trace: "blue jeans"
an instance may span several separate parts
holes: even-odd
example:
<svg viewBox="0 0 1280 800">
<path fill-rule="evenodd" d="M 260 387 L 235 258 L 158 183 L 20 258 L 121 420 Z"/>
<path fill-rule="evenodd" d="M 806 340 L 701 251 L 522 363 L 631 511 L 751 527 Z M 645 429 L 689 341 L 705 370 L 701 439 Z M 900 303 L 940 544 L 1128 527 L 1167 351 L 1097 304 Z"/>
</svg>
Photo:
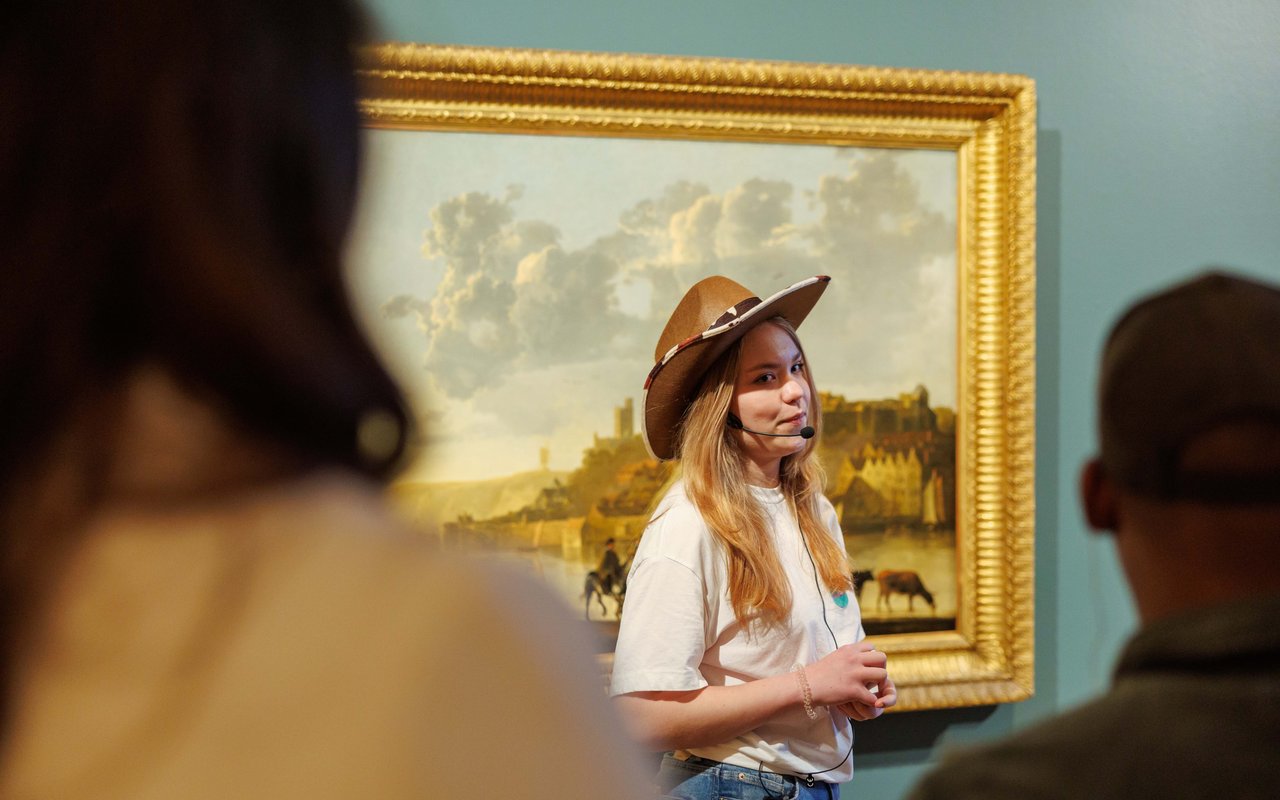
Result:
<svg viewBox="0 0 1280 800">
<path fill-rule="evenodd" d="M 839 785 L 817 780 L 810 787 L 804 778 L 736 766 L 694 756 L 682 760 L 669 753 L 663 757 L 656 780 L 663 797 L 672 800 L 839 800 Z"/>
</svg>

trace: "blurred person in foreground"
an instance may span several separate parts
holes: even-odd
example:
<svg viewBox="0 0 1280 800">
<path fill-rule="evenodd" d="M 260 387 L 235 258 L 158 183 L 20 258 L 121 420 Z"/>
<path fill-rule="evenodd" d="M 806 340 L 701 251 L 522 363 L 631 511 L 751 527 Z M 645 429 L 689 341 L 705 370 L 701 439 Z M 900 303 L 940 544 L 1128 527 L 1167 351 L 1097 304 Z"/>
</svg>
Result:
<svg viewBox="0 0 1280 800">
<path fill-rule="evenodd" d="M 1100 381 L 1100 455 L 1085 466 L 1080 485 L 1089 526 L 1111 532 L 1143 625 L 1120 657 L 1112 689 L 1097 701 L 996 744 L 950 758 L 915 789 L 914 798 L 1146 798 L 1272 798 L 1280 785 L 1280 580 L 1280 287 L 1212 272 L 1152 296 L 1130 309 L 1114 327 L 1103 354 Z"/>
<path fill-rule="evenodd" d="M 384 508 L 379 488 L 399 463 L 408 424 L 402 399 L 358 330 L 347 300 L 339 261 L 355 195 L 361 151 L 352 47 L 363 31 L 357 10 L 342 0 L 321 0 L 301 6 L 270 0 L 217 2 L 120 0 L 7 5 L 0 18 L 0 365 L 0 602 L 3 746 L 0 792 L 4 797 L 493 797 L 538 798 L 631 797 L 638 780 L 585 645 L 571 632 L 561 608 L 530 580 L 433 555 Z"/>
</svg>

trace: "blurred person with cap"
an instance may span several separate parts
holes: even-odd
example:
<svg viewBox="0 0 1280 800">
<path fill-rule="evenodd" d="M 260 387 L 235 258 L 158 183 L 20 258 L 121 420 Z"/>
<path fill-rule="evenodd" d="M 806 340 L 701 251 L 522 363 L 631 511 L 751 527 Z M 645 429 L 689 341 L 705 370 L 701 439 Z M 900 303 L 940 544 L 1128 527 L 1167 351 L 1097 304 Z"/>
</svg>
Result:
<svg viewBox="0 0 1280 800">
<path fill-rule="evenodd" d="M 6 797 L 187 798 L 632 797 L 642 783 L 588 651 L 562 607 L 528 577 L 494 572 L 429 551 L 384 505 L 380 487 L 397 469 L 410 427 L 403 400 L 361 333 L 349 307 L 340 260 L 355 198 L 361 147 L 354 54 L 364 24 L 345 0 L 292 4 L 273 0 L 8 3 L 0 14 L 0 311 L 0 558 L 0 794 Z"/>
<path fill-rule="evenodd" d="M 823 293 L 830 278 L 816 275 L 763 299 L 727 277 L 712 276 L 689 288 L 659 338 L 643 401 L 643 436 L 653 457 L 680 460 L 681 476 L 660 501 L 631 560 L 627 599 L 616 650 L 611 691 L 637 739 L 653 750 L 666 750 L 657 776 L 660 792 L 673 799 L 835 798 L 852 775 L 853 720 L 873 720 L 896 702 L 896 689 L 886 670 L 886 656 L 866 641 L 836 512 L 825 496 L 815 437 L 821 426 L 818 394 L 796 331 Z"/>
<path fill-rule="evenodd" d="M 1213 271 L 1134 304 L 1113 327 L 1102 357 L 1099 392 L 1100 454 L 1082 469 L 1081 490 L 1086 519 L 1093 529 L 1111 532 L 1142 624 L 1121 655 L 1110 691 L 1097 700 L 1000 742 L 948 759 L 914 789 L 913 798 L 994 798 L 1273 797 L 1280 783 L 1280 624 L 1280 325 L 1280 286 Z"/>
</svg>

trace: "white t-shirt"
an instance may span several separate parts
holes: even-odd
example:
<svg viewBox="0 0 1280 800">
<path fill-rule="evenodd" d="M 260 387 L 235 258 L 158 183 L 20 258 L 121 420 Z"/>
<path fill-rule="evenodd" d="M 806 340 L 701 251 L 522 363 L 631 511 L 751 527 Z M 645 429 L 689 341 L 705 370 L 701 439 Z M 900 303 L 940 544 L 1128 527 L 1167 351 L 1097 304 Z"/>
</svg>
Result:
<svg viewBox="0 0 1280 800">
<path fill-rule="evenodd" d="M 851 591 L 842 609 L 817 578 L 790 506 L 780 489 L 749 487 L 766 512 L 774 542 L 793 594 L 790 623 L 766 631 L 757 626 L 749 631 L 735 617 L 728 590 L 728 572 L 725 553 L 686 494 L 683 483 L 678 481 L 661 501 L 643 535 L 630 569 L 627 601 L 616 650 L 611 689 L 613 696 L 644 691 L 691 691 L 710 685 L 736 685 L 790 671 L 795 664 L 811 665 L 837 648 L 864 639 L 859 606 Z M 732 764 L 842 783 L 852 778 L 852 727 L 839 710 L 818 709 L 818 718 L 812 721 L 799 705 L 756 729 L 720 745 L 689 749 L 695 755 Z M 822 497 L 822 520 L 841 550 L 845 548 L 834 508 Z"/>
</svg>

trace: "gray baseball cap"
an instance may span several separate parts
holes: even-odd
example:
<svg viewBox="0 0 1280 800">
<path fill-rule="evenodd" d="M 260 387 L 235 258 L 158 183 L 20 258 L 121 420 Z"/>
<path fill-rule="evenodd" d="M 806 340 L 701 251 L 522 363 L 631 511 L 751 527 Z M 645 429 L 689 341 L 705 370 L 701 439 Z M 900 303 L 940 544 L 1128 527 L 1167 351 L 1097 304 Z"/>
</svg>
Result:
<svg viewBox="0 0 1280 800">
<path fill-rule="evenodd" d="M 1099 424 L 1102 463 L 1109 477 L 1135 493 L 1160 498 L 1226 503 L 1280 502 L 1280 470 L 1228 474 L 1190 473 L 1179 468 L 1183 449 L 1196 436 L 1228 422 L 1257 421 L 1280 426 L 1280 287 L 1215 270 L 1143 299 L 1129 309 L 1113 327 L 1102 357 L 1099 391 Z"/>
</svg>

